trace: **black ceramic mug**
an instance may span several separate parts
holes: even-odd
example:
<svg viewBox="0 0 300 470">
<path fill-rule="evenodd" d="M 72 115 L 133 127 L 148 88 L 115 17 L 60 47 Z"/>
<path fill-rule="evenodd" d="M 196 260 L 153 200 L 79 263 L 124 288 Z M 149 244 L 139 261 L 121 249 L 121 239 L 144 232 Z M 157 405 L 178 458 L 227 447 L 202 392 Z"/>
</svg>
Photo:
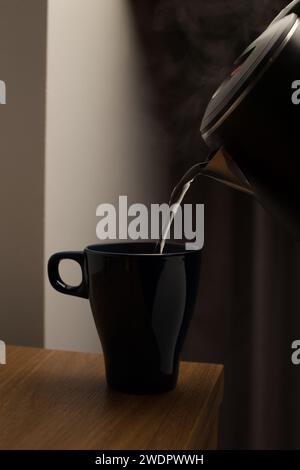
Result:
<svg viewBox="0 0 300 470">
<path fill-rule="evenodd" d="M 106 368 L 107 383 L 112 387 L 130 393 L 156 393 L 170 390 L 176 386 L 180 352 L 191 317 L 195 301 L 199 276 L 201 251 L 185 251 L 182 245 L 167 244 L 163 254 L 154 254 L 154 243 L 117 243 L 105 245 L 91 245 L 82 252 L 63 252 L 52 255 L 48 263 L 48 274 L 51 285 L 59 292 L 89 299 L 94 318 L 103 349 Z M 78 287 L 68 286 L 61 278 L 59 272 L 59 262 L 65 259 L 70 259 L 79 263 L 82 270 L 82 282 Z"/>
</svg>

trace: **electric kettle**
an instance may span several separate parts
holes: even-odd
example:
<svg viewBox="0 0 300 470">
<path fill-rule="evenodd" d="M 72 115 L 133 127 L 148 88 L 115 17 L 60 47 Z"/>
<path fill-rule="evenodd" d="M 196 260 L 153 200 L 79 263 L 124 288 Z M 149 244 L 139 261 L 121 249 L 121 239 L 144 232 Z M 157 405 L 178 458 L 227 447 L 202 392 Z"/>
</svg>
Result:
<svg viewBox="0 0 300 470">
<path fill-rule="evenodd" d="M 300 1 L 296 0 L 284 9 L 272 23 L 242 54 L 234 64 L 231 72 L 214 94 L 207 107 L 201 126 L 201 134 L 211 152 L 203 173 L 228 185 L 256 196 L 265 208 L 276 214 L 287 227 L 300 239 L 300 52 L 300 20 L 295 13 L 284 16 L 292 11 L 300 14 Z"/>
</svg>

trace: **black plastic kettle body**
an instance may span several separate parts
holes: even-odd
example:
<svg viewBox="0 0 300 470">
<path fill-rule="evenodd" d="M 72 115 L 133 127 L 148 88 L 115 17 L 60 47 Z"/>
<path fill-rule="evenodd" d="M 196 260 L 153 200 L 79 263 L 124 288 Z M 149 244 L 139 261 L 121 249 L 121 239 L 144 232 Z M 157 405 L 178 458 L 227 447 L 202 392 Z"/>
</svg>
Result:
<svg viewBox="0 0 300 470">
<path fill-rule="evenodd" d="M 290 230 L 300 238 L 300 20 L 295 13 L 284 16 L 292 10 L 300 14 L 300 0 L 293 2 L 277 17 L 267 30 L 248 47 L 235 63 L 231 73 L 214 94 L 206 110 L 201 127 L 201 134 L 214 156 L 207 164 L 207 174 L 227 184 L 255 195 L 264 206 L 278 216 Z"/>
</svg>

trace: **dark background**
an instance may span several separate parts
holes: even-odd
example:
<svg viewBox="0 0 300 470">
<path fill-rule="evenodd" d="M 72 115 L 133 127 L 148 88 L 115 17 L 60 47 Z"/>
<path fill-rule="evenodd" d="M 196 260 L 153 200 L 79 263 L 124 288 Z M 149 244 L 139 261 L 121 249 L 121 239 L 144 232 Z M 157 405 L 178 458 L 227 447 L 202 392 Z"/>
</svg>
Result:
<svg viewBox="0 0 300 470">
<path fill-rule="evenodd" d="M 187 360 L 217 362 L 225 364 L 225 389 L 220 432 L 220 447 L 225 448 L 259 448 L 263 449 L 300 448 L 300 368 L 291 365 L 291 342 L 300 338 L 300 251 L 298 245 L 283 228 L 252 199 L 201 177 L 188 196 L 191 201 L 204 203 L 206 208 L 205 248 L 198 304 L 182 357 Z M 154 93 L 156 117 L 162 129 L 166 156 L 171 162 L 171 176 L 173 185 L 192 164 L 206 157 L 207 151 L 199 133 L 200 124 L 206 106 L 212 93 L 226 75 L 233 61 L 254 38 L 261 33 L 278 12 L 290 2 L 283 0 L 130 0 L 136 26 Z"/>
</svg>

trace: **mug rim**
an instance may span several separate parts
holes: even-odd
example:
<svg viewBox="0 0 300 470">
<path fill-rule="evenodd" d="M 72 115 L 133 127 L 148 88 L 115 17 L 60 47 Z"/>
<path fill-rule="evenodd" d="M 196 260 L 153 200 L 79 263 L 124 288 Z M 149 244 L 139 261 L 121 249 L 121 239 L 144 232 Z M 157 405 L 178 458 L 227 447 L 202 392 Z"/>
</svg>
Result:
<svg viewBox="0 0 300 470">
<path fill-rule="evenodd" d="M 165 257 L 167 258 L 172 257 L 194 255 L 201 253 L 202 248 L 192 249 L 183 249 L 178 251 L 170 252 L 165 252 L 161 254 L 153 252 L 154 253 L 140 252 L 123 252 L 103 250 L 99 249 L 101 247 L 107 247 L 135 245 L 155 245 L 155 242 L 151 241 L 122 242 L 116 241 L 116 242 L 104 244 L 105 243 L 94 244 L 88 245 L 83 251 L 95 254 L 110 256 L 114 256 L 143 257 L 157 257 L 161 258 Z M 177 247 L 182 246 L 182 244 L 169 242 L 168 245 L 178 246 Z"/>
</svg>

